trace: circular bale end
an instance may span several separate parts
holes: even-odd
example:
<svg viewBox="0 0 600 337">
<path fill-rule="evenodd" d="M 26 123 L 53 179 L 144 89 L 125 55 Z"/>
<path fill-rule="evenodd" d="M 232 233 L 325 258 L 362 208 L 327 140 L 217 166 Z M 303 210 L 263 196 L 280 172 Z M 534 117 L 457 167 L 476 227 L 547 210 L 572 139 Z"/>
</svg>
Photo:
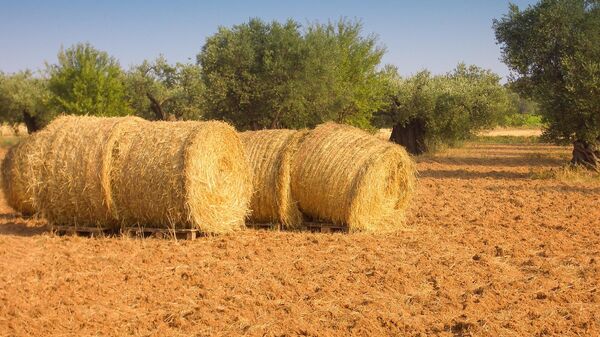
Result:
<svg viewBox="0 0 600 337">
<path fill-rule="evenodd" d="M 226 123 L 213 121 L 209 122 L 197 123 L 193 131 L 185 153 L 186 205 L 189 211 L 189 215 L 195 225 L 204 232 L 217 234 L 230 232 L 244 227 L 244 220 L 248 211 L 248 206 L 252 192 L 252 179 L 251 171 L 244 157 L 244 151 L 239 137 L 236 131 Z"/>
<path fill-rule="evenodd" d="M 140 123 L 136 125 L 125 125 L 120 128 L 113 153 L 111 178 L 112 196 L 118 218 L 122 225 L 127 227 L 140 226 L 159 228 L 188 229 L 198 229 L 203 232 L 216 234 L 234 231 L 243 227 L 251 192 L 251 178 L 239 137 L 232 127 L 223 122 L 168 122 L 159 121 Z"/>
<path fill-rule="evenodd" d="M 61 128 L 71 119 L 63 117 L 59 117 L 49 125 L 39 131 L 20 140 L 20 142 L 11 148 L 6 155 L 3 161 L 2 170 L 2 183 L 4 194 L 8 204 L 14 209 L 24 215 L 32 215 L 38 212 L 40 208 L 36 206 L 36 197 L 37 193 L 44 185 L 41 175 L 46 163 L 45 154 L 51 150 L 52 142 L 56 134 L 56 130 Z"/>
<path fill-rule="evenodd" d="M 296 228 L 302 223 L 303 217 L 291 192 L 291 174 L 293 157 L 301 138 L 305 135 L 306 131 L 279 129 L 275 130 L 248 131 L 240 134 L 245 150 L 248 162 L 253 172 L 253 185 L 254 191 L 250 205 L 251 213 L 248 221 L 256 223 L 280 223 L 286 228 Z"/>
<path fill-rule="evenodd" d="M 27 163 L 28 142 L 32 139 L 24 139 L 9 149 L 2 162 L 2 186 L 5 198 L 9 206 L 24 215 L 31 215 L 35 213 L 30 191 L 29 186 L 31 179 Z"/>
<path fill-rule="evenodd" d="M 292 194 L 298 200 L 301 211 L 315 220 L 347 226 L 349 231 L 387 232 L 399 229 L 403 221 L 405 211 L 415 187 L 415 166 L 411 158 L 401 146 L 382 140 L 359 129 L 334 123 L 325 123 L 312 130 L 300 144 L 294 161 L 292 177 Z"/>
<path fill-rule="evenodd" d="M 348 222 L 350 226 L 350 231 L 389 232 L 397 230 L 404 219 L 405 213 L 414 192 L 416 183 L 415 174 L 415 165 L 406 151 L 399 146 L 393 145 L 374 157 L 372 161 L 367 164 L 365 168 L 357 177 L 353 199 L 349 209 Z"/>
</svg>

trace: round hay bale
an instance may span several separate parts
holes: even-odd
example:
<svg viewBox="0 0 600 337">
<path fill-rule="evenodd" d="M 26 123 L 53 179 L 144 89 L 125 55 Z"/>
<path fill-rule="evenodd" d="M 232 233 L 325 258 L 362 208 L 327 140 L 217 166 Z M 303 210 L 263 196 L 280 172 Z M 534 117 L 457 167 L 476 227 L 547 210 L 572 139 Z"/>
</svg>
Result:
<svg viewBox="0 0 600 337">
<path fill-rule="evenodd" d="M 345 225 L 351 231 L 387 232 L 398 229 L 402 222 L 405 210 L 414 191 L 416 182 L 414 163 L 403 147 L 380 139 L 363 131 L 353 127 L 326 122 L 310 132 L 301 143 L 295 156 L 292 174 L 292 194 L 299 203 L 301 211 L 316 220 Z"/>
<path fill-rule="evenodd" d="M 254 192 L 251 199 L 250 206 L 251 212 L 249 220 L 256 223 L 279 223 L 288 228 L 298 227 L 302 222 L 303 218 L 298 206 L 291 193 L 291 171 L 293 157 L 300 140 L 307 133 L 302 131 L 279 129 L 275 130 L 247 131 L 240 134 L 245 150 L 246 156 L 253 173 L 253 186 Z"/>
<path fill-rule="evenodd" d="M 55 122 L 41 130 L 29 136 L 23 138 L 15 145 L 9 149 L 3 161 L 2 168 L 2 186 L 7 203 L 14 209 L 24 215 L 32 215 L 37 212 L 34 203 L 35 189 L 40 186 L 39 174 L 44 164 L 44 155 L 56 129 L 61 127 L 66 120 L 62 119 Z"/>
<path fill-rule="evenodd" d="M 147 226 L 159 228 L 196 228 L 208 233 L 223 233 L 243 228 L 251 193 L 251 173 L 244 156 L 242 144 L 235 130 L 225 122 L 148 122 L 126 125 L 120 128 L 118 141 L 113 153 L 113 161 L 111 178 L 114 203 L 121 224 Z"/>
<path fill-rule="evenodd" d="M 33 173 L 29 164 L 30 149 L 33 145 L 33 136 L 27 139 L 21 140 L 19 143 L 10 148 L 3 160 L 2 167 L 2 185 L 5 198 L 9 206 L 24 215 L 31 215 L 35 213 L 30 186 Z"/>
<path fill-rule="evenodd" d="M 114 211 L 110 181 L 112 153 L 118 133 L 114 129 L 121 124 L 136 124 L 143 120 L 136 117 L 111 118 L 91 117 L 63 116 L 58 118 L 50 124 L 48 135 L 45 139 L 47 143 L 45 147 L 38 147 L 37 150 L 43 152 L 35 155 L 45 161 L 38 176 L 41 182 L 34 192 L 34 204 L 48 221 L 55 224 L 81 226 L 117 227 L 118 223 Z"/>
</svg>

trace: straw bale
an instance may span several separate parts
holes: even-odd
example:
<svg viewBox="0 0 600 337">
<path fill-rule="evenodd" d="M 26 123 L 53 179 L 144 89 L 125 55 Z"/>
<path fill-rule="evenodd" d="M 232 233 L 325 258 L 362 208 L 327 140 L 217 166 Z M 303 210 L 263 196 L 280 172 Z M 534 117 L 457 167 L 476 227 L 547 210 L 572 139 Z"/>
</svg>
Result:
<svg viewBox="0 0 600 337">
<path fill-rule="evenodd" d="M 253 186 L 254 192 L 250 204 L 251 213 L 249 221 L 257 223 L 279 223 L 288 228 L 298 227 L 302 221 L 302 215 L 291 193 L 291 175 L 292 159 L 300 140 L 306 133 L 305 131 L 278 129 L 276 130 L 246 131 L 240 134 L 246 153 L 246 157 L 253 172 Z"/>
<path fill-rule="evenodd" d="M 15 145 L 9 149 L 3 161 L 2 168 L 2 186 L 7 203 L 14 209 L 24 215 L 33 215 L 36 211 L 33 202 L 34 190 L 39 184 L 39 174 L 44 162 L 43 154 L 46 152 L 49 141 L 53 136 L 56 129 L 62 125 L 62 121 L 58 121 L 29 136 L 24 137 Z"/>
<path fill-rule="evenodd" d="M 29 156 L 31 147 L 35 145 L 33 137 L 29 137 L 26 139 L 22 140 L 17 144 L 10 148 L 3 160 L 2 167 L 2 185 L 5 198 L 9 206 L 24 215 L 31 215 L 35 213 L 33 205 L 30 187 L 31 179 L 33 172 L 29 164 L 30 160 Z"/>
<path fill-rule="evenodd" d="M 222 122 L 163 122 L 157 121 L 126 125 L 120 128 L 118 141 L 113 151 L 111 182 L 116 213 L 122 224 L 169 228 L 197 228 L 207 233 L 223 233 L 243 228 L 251 193 L 251 173 L 244 157 L 243 147 L 238 135 L 232 127 Z"/>
<path fill-rule="evenodd" d="M 388 232 L 398 229 L 402 222 L 406 208 L 415 189 L 415 166 L 411 158 L 401 146 L 385 141 L 358 129 L 333 123 L 327 123 L 319 126 L 308 134 L 299 146 L 293 162 L 292 179 L 292 194 L 299 203 L 300 211 L 316 220 L 346 225 L 352 231 Z"/>
<path fill-rule="evenodd" d="M 141 119 L 134 117 L 113 118 L 93 117 L 61 116 L 50 124 L 44 146 L 35 149 L 41 153 L 35 155 L 44 160 L 37 175 L 39 182 L 34 190 L 34 205 L 50 223 L 65 225 L 114 227 L 118 225 L 114 212 L 110 180 L 111 156 L 117 134 L 113 130 L 121 124 L 138 123 Z"/>
</svg>

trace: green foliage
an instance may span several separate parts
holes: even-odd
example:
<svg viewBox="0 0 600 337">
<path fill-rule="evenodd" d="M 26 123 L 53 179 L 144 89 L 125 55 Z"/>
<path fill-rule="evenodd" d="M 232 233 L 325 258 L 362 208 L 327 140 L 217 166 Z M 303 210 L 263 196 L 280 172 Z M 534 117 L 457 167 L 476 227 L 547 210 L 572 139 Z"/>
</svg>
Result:
<svg viewBox="0 0 600 337">
<path fill-rule="evenodd" d="M 513 86 L 521 93 L 535 99 L 540 105 L 540 110 L 546 126 L 545 138 L 560 142 L 582 141 L 593 142 L 600 137 L 600 2 L 596 0 L 544 0 L 521 11 L 516 5 L 511 5 L 508 14 L 494 22 L 496 37 L 502 48 L 504 61 L 513 72 Z"/>
<path fill-rule="evenodd" d="M 227 120 L 242 129 L 252 129 L 296 126 L 301 115 L 305 112 L 301 85 L 304 68 L 303 62 L 305 51 L 298 24 L 290 20 L 283 24 L 273 22 L 268 24 L 258 19 L 252 19 L 247 23 L 233 26 L 232 28 L 220 27 L 217 33 L 209 37 L 197 58 L 203 69 L 202 78 L 206 87 L 211 89 L 205 92 L 205 98 L 208 109 L 208 117 Z"/>
<path fill-rule="evenodd" d="M 126 95 L 123 74 L 117 61 L 105 52 L 97 50 L 89 44 L 77 44 L 65 50 L 61 49 L 58 55 L 58 64 L 48 66 L 49 80 L 49 88 L 52 94 L 50 103 L 56 110 L 71 114 L 86 115 L 116 116 L 129 114 L 131 110 L 126 99 Z"/>
<path fill-rule="evenodd" d="M 221 27 L 216 34 L 208 38 L 197 59 L 202 68 L 202 78 L 206 87 L 205 96 L 208 117 L 227 120 L 242 129 L 276 128 L 281 127 L 294 128 L 309 127 L 328 120 L 332 120 L 367 127 L 372 114 L 382 103 L 384 84 L 377 69 L 384 51 L 377 47 L 375 36 L 361 37 L 362 27 L 360 23 L 341 20 L 336 23 L 310 25 L 306 31 L 302 31 L 299 24 L 291 20 L 282 24 L 277 22 L 266 23 L 258 19 L 251 19 L 249 22 L 229 28 Z"/>
<path fill-rule="evenodd" d="M 48 106 L 50 94 L 47 88 L 47 80 L 39 77 L 34 77 L 31 71 L 27 70 L 10 75 L 0 74 L 0 122 L 5 122 L 11 124 L 26 122 L 27 117 L 31 117 L 40 127 L 48 122 L 54 115 L 52 111 Z M 28 123 L 28 128 L 32 127 Z"/>
<path fill-rule="evenodd" d="M 453 145 L 471 137 L 476 131 L 494 126 L 500 122 L 510 109 L 510 102 L 509 91 L 499 83 L 500 77 L 490 71 L 474 66 L 459 64 L 456 69 L 445 75 L 433 76 L 427 71 L 422 71 L 409 78 L 395 78 L 390 83 L 395 89 L 389 97 L 389 105 L 377 114 L 374 120 L 376 125 L 380 127 L 389 127 L 395 125 L 405 125 L 414 120 L 421 120 L 425 126 L 425 140 L 430 147 L 437 147 L 444 144 Z"/>
<path fill-rule="evenodd" d="M 503 120 L 500 123 L 500 125 L 506 127 L 529 128 L 539 128 L 543 127 L 542 118 L 540 115 L 528 114 L 512 113 L 505 116 Z"/>
<path fill-rule="evenodd" d="M 539 110 L 539 105 L 532 100 L 524 97 L 513 90 L 512 86 L 508 85 L 509 93 L 508 92 L 509 98 L 508 109 L 506 114 L 499 122 L 499 126 L 517 128 L 543 128 L 543 123 Z"/>
<path fill-rule="evenodd" d="M 384 105 L 388 81 L 389 69 L 382 71 L 377 70 L 385 50 L 377 45 L 377 39 L 375 35 L 362 36 L 362 23 L 343 19 L 334 23 L 320 24 L 316 23 L 309 26 L 305 35 L 305 40 L 308 52 L 307 59 L 307 77 L 306 85 L 309 89 L 307 93 L 308 110 L 316 117 L 314 122 L 318 123 L 331 120 L 364 128 L 369 128 L 373 113 Z"/>
<path fill-rule="evenodd" d="M 194 120 L 201 119 L 203 114 L 203 102 L 202 98 L 203 90 L 200 67 L 196 65 L 178 63 L 171 66 L 162 55 L 153 62 L 144 61 L 141 65 L 132 68 L 127 74 L 126 79 L 129 101 L 136 114 L 147 119 L 157 119 L 162 120 L 175 119 Z"/>
<path fill-rule="evenodd" d="M 510 92 L 509 94 L 511 102 L 510 103 L 511 107 L 509 108 L 511 109 L 510 113 L 514 114 L 529 115 L 540 115 L 539 108 L 539 104 L 532 100 L 524 97 L 516 92 L 514 90 L 509 84 L 508 86 Z"/>
</svg>

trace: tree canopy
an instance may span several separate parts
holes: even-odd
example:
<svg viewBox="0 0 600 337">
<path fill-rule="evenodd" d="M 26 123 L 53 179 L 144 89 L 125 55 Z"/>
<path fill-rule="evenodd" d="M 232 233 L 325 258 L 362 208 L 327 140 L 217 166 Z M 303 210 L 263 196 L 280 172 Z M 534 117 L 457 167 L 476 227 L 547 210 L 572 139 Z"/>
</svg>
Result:
<svg viewBox="0 0 600 337">
<path fill-rule="evenodd" d="M 378 67 L 385 52 L 383 47 L 378 46 L 376 36 L 372 35 L 363 36 L 362 32 L 363 28 L 361 22 L 342 19 L 340 21 L 323 24 L 316 23 L 308 26 L 305 36 L 308 54 L 307 58 L 308 94 L 307 92 L 309 110 L 317 116 L 316 123 L 332 120 L 340 123 L 344 123 L 366 128 L 370 127 L 370 121 L 374 112 L 385 104 L 386 84 L 385 71 L 379 71 Z"/>
<path fill-rule="evenodd" d="M 574 142 L 576 148 L 581 147 L 584 152 L 581 157 L 574 156 L 574 162 L 595 166 L 599 165 L 600 152 L 596 148 L 596 144 L 600 138 L 600 0 L 541 0 L 540 2 L 521 11 L 515 4 L 510 5 L 508 13 L 500 19 L 493 22 L 497 41 L 501 44 L 504 61 L 512 71 L 513 86 L 521 93 L 534 98 L 540 105 L 540 109 L 547 126 L 545 137 L 558 142 Z"/>
<path fill-rule="evenodd" d="M 362 37 L 362 24 L 345 20 L 326 24 L 312 24 L 305 30 L 295 21 L 265 23 L 259 19 L 252 19 L 247 23 L 236 25 L 230 28 L 221 27 L 217 33 L 208 38 L 197 59 L 202 68 L 202 79 L 206 87 L 205 96 L 208 117 L 228 120 L 242 129 L 278 128 L 282 127 L 293 128 L 309 127 L 328 120 L 334 120 L 362 126 L 368 125 L 371 115 L 382 104 L 383 88 L 377 68 L 383 54 L 383 49 L 377 47 L 375 36 Z"/>
<path fill-rule="evenodd" d="M 433 146 L 444 144 L 452 145 L 471 136 L 476 131 L 496 125 L 510 109 L 511 102 L 508 90 L 499 83 L 500 77 L 492 72 L 472 65 L 468 66 L 461 63 L 453 71 L 443 75 L 433 76 L 427 71 L 422 71 L 409 78 L 391 77 L 389 103 L 387 107 L 378 112 L 375 119 L 376 125 L 384 127 L 393 126 L 392 140 L 407 146 L 408 150 L 418 154 L 426 151 Z M 399 133 L 410 134 L 412 131 L 416 139 L 401 141 Z M 419 129 L 411 131 L 405 128 L 414 128 Z M 405 144 L 411 141 L 415 144 Z"/>
<path fill-rule="evenodd" d="M 35 77 L 31 71 L 27 70 L 10 75 L 0 74 L 0 120 L 11 124 L 20 123 L 25 123 L 30 133 L 36 131 L 48 122 L 55 115 L 48 106 L 48 102 L 50 98 L 50 94 L 47 89 L 47 80 L 41 77 Z"/>
<path fill-rule="evenodd" d="M 115 116 L 130 114 L 131 110 L 127 101 L 123 75 L 122 71 L 117 61 L 105 52 L 96 49 L 87 43 L 79 43 L 67 49 L 61 49 L 58 54 L 58 64 L 48 65 L 47 69 L 49 76 L 49 89 L 52 94 L 50 103 L 56 110 L 70 114 L 85 115 Z"/>
<path fill-rule="evenodd" d="M 217 33 L 208 38 L 197 59 L 202 68 L 202 78 L 207 88 L 205 98 L 210 118 L 224 119 L 243 129 L 275 128 L 294 125 L 293 120 L 305 111 L 302 96 L 301 78 L 304 71 L 303 59 L 305 54 L 298 23 L 290 20 L 283 24 L 276 22 L 266 23 L 258 19 L 252 19 L 247 23 L 233 26 L 232 28 L 220 27 Z"/>
<path fill-rule="evenodd" d="M 192 119 L 200 119 L 203 115 L 203 87 L 199 65 L 178 63 L 171 65 L 162 56 L 151 62 L 145 61 L 139 65 L 134 67 L 127 73 L 126 80 L 127 90 L 130 103 L 136 114 L 144 118 L 153 120 Z"/>
</svg>

